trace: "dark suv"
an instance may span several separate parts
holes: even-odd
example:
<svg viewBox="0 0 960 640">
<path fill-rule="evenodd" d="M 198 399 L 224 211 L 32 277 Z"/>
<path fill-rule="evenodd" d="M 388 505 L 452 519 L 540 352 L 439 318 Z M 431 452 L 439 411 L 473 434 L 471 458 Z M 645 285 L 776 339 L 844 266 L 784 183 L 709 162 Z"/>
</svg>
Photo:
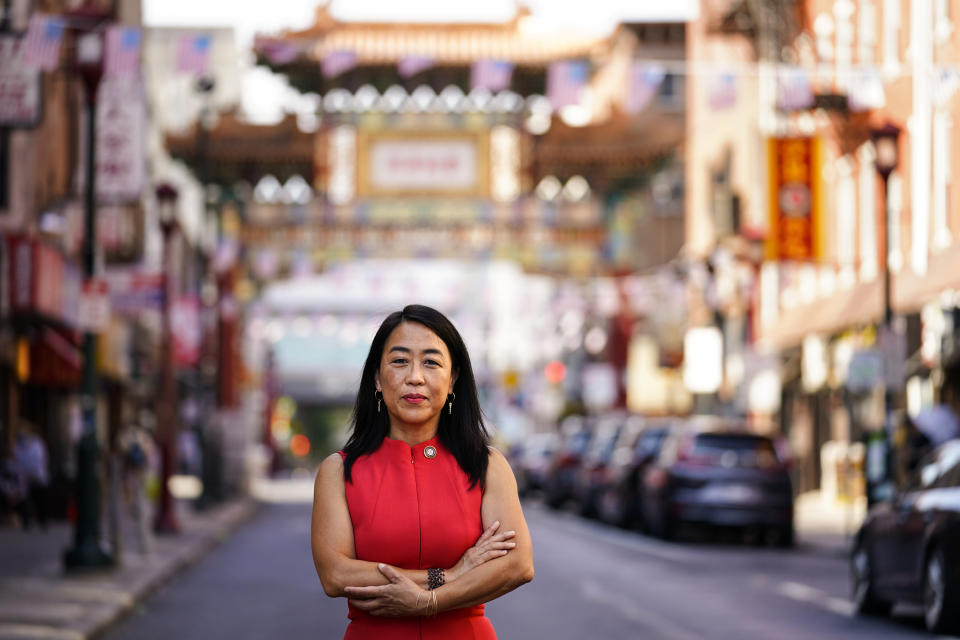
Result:
<svg viewBox="0 0 960 640">
<path fill-rule="evenodd" d="M 745 425 L 696 421 L 670 431 L 664 441 L 658 457 L 645 471 L 643 486 L 644 497 L 642 503 L 645 524 L 655 534 L 665 538 L 672 538 L 681 524 L 692 524 L 760 529 L 771 534 L 780 546 L 792 546 L 794 537 L 792 493 L 788 467 L 780 460 L 771 438 L 746 431 Z"/>
<path fill-rule="evenodd" d="M 942 445 L 921 462 L 912 481 L 892 502 L 876 504 L 870 511 L 855 540 L 851 558 L 853 602 L 858 613 L 881 615 L 888 614 L 897 600 L 922 604 L 927 628 L 938 633 L 960 633 L 960 440 L 951 440 Z"/>
</svg>

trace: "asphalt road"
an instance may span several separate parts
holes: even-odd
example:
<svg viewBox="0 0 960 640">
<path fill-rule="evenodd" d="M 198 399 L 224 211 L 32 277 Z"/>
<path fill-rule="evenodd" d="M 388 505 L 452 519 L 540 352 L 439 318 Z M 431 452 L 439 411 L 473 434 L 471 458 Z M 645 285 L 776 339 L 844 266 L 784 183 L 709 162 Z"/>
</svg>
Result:
<svg viewBox="0 0 960 640">
<path fill-rule="evenodd" d="M 740 543 L 709 544 L 704 542 L 666 543 L 550 511 L 534 502 L 524 505 L 535 544 L 536 578 L 532 583 L 488 605 L 488 613 L 501 638 L 599 639 L 656 638 L 671 640 L 706 638 L 819 638 L 929 638 L 915 612 L 906 611 L 891 620 L 858 619 L 850 615 L 846 564 L 844 558 L 810 549 L 787 551 L 751 547 Z M 109 640 L 157 640 L 206 638 L 254 639 L 341 638 L 346 626 L 346 603 L 325 597 L 314 572 L 308 545 L 309 503 L 266 503 L 258 515 L 198 564 L 173 580 L 105 636 Z"/>
</svg>

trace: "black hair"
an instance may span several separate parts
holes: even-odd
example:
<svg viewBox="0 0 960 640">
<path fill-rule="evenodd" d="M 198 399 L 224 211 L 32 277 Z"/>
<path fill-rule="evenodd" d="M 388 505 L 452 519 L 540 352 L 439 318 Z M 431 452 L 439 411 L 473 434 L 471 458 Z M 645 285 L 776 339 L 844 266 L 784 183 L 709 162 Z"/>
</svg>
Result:
<svg viewBox="0 0 960 640">
<path fill-rule="evenodd" d="M 389 419 L 387 411 L 377 412 L 375 378 L 389 334 L 403 322 L 415 322 L 433 331 L 445 344 L 450 354 L 456 378 L 453 389 L 456 399 L 451 413 L 441 411 L 437 435 L 439 440 L 453 455 L 469 479 L 471 489 L 479 484 L 483 488 L 489 459 L 489 437 L 480 407 L 475 379 L 468 352 L 461 336 L 449 319 L 437 310 L 423 305 L 408 305 L 401 311 L 393 312 L 385 318 L 374 336 L 363 369 L 351 420 L 352 432 L 345 446 L 344 475 L 346 481 L 350 483 L 352 465 L 359 457 L 376 451 L 389 433 Z"/>
</svg>

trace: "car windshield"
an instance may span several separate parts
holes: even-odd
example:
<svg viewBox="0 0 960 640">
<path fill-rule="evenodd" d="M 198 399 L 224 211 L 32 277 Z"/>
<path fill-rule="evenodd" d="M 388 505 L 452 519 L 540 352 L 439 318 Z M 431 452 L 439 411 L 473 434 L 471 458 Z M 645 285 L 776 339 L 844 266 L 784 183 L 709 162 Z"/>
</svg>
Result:
<svg viewBox="0 0 960 640">
<path fill-rule="evenodd" d="M 758 467 L 767 467 L 776 464 L 778 460 L 776 452 L 770 440 L 766 437 L 747 434 L 699 434 L 695 438 L 691 452 L 692 456 L 709 459 L 725 466 Z"/>
</svg>

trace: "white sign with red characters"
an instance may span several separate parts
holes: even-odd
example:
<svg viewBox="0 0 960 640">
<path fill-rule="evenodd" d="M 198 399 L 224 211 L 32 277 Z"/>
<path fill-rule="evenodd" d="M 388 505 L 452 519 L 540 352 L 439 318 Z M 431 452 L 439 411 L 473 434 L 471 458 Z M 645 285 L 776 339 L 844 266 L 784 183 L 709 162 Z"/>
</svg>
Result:
<svg viewBox="0 0 960 640">
<path fill-rule="evenodd" d="M 476 190 L 478 180 L 478 160 L 477 147 L 471 140 L 459 139 L 440 139 L 436 140 L 383 140 L 373 142 L 370 149 L 370 185 L 373 190 L 385 192 L 459 192 Z"/>
<path fill-rule="evenodd" d="M 108 283 L 104 280 L 89 280 L 84 283 L 78 311 L 78 328 L 82 330 L 97 333 L 104 332 L 109 323 L 111 310 Z"/>
</svg>

